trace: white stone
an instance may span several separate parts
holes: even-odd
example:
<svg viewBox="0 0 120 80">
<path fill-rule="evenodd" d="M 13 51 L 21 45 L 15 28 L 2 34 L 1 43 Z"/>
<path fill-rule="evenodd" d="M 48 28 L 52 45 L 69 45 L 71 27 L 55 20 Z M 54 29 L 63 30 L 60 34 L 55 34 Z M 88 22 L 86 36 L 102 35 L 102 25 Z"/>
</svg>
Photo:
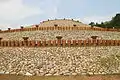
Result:
<svg viewBox="0 0 120 80">
<path fill-rule="evenodd" d="M 89 75 L 93 75 L 93 72 L 88 72 Z"/>
<path fill-rule="evenodd" d="M 16 72 L 12 72 L 9 74 L 16 74 Z"/>
<path fill-rule="evenodd" d="M 64 73 L 64 75 L 68 76 L 72 74 L 70 73 Z"/>
<path fill-rule="evenodd" d="M 77 73 L 72 73 L 72 75 L 77 75 Z"/>
<path fill-rule="evenodd" d="M 56 76 L 57 76 L 60 74 L 58 73 L 53 74 Z"/>
<path fill-rule="evenodd" d="M 0 71 L 0 74 L 4 74 L 6 72 L 4 71 Z"/>
<path fill-rule="evenodd" d="M 9 74 L 9 72 L 5 72 L 5 74 Z"/>
<path fill-rule="evenodd" d="M 31 76 L 32 76 L 32 74 L 28 72 L 24 75 Z"/>
<path fill-rule="evenodd" d="M 45 76 L 51 76 L 53 74 L 45 74 Z"/>
</svg>

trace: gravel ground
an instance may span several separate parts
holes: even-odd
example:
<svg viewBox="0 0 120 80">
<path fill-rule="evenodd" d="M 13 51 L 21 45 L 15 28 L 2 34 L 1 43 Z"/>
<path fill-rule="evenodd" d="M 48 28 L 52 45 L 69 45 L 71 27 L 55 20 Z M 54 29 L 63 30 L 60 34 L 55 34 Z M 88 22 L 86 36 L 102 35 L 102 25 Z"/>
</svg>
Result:
<svg viewBox="0 0 120 80">
<path fill-rule="evenodd" d="M 20 47 L 22 48 L 14 47 L 16 48 L 8 47 L 4 47 L 6 48 L 0 47 L 0 74 L 5 74 L 30 75 L 44 76 L 59 75 L 85 75 L 104 74 L 113 74 L 120 73 L 120 48 L 119 46 L 115 46 L 107 47 L 103 46 L 105 47 L 64 47 L 66 48 L 60 47 L 52 47 L 38 48 L 34 48 Z"/>
<path fill-rule="evenodd" d="M 112 39 L 116 40 L 120 40 L 120 32 L 113 32 L 105 31 L 107 32 L 103 31 L 91 31 L 83 30 L 77 31 L 79 30 L 73 31 L 59 31 L 55 30 L 57 31 L 29 31 L 19 32 L 5 33 L 0 33 L 0 39 L 2 36 L 3 40 L 23 40 L 22 36 L 23 37 L 29 37 L 29 40 L 54 40 L 57 38 L 55 37 L 60 35 L 64 38 L 61 39 L 65 39 L 67 40 L 69 39 L 72 40 L 70 39 L 74 40 L 72 39 L 76 40 L 83 39 L 81 40 L 86 39 L 87 39 L 91 37 L 92 36 L 99 36 L 99 38 L 111 40 L 110 39 L 114 40 Z"/>
</svg>

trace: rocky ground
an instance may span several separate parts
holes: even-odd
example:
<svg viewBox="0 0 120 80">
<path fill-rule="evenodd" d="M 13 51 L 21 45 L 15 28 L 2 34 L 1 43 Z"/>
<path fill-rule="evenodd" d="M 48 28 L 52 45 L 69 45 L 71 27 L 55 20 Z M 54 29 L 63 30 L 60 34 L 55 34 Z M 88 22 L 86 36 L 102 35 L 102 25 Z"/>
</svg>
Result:
<svg viewBox="0 0 120 80">
<path fill-rule="evenodd" d="M 14 47 L 4 47 L 6 48 L 0 47 L 0 74 L 9 74 L 26 75 L 32 75 L 43 76 L 62 75 L 84 75 L 103 74 L 113 74 L 120 73 L 120 48 L 119 46 L 115 46 L 107 47 L 103 46 L 105 47 L 63 47 L 44 47 L 36 48 L 20 47 L 22 48 Z"/>
<path fill-rule="evenodd" d="M 105 39 L 120 40 L 120 32 L 116 32 L 104 31 L 93 31 L 81 30 L 77 31 L 79 30 L 73 31 L 56 31 L 58 30 L 54 31 L 50 31 L 51 30 L 47 31 L 27 31 L 19 32 L 5 33 L 0 33 L 0 38 L 3 38 L 3 40 L 23 40 L 22 36 L 23 37 L 29 37 L 29 40 L 55 40 L 57 35 L 58 37 L 59 35 L 63 37 L 62 39 L 70 40 L 73 39 L 71 40 L 75 39 L 73 40 L 78 40 L 82 39 L 81 40 L 90 38 L 92 36 L 99 36 L 99 38 Z"/>
</svg>

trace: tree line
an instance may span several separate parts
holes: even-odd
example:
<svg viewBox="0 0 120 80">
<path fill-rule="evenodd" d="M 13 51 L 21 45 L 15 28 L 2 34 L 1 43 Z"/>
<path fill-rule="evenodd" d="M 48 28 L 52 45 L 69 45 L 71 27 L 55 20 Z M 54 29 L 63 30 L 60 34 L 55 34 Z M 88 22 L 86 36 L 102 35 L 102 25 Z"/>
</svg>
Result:
<svg viewBox="0 0 120 80">
<path fill-rule="evenodd" d="M 96 23 L 92 22 L 88 24 L 92 26 L 90 27 L 99 26 L 97 27 L 108 28 L 120 28 L 120 13 L 117 13 L 119 14 L 115 14 L 117 15 L 115 16 L 109 21 L 107 21 L 99 23 Z"/>
</svg>

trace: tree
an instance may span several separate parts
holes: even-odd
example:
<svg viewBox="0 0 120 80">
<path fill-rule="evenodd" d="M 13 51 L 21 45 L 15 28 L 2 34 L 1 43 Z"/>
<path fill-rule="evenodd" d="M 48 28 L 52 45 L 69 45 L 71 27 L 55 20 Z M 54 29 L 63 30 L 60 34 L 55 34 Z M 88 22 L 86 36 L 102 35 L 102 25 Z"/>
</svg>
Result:
<svg viewBox="0 0 120 80">
<path fill-rule="evenodd" d="M 112 20 L 110 22 L 111 25 L 116 28 L 120 28 L 120 14 L 116 14 L 116 16 L 112 18 Z"/>
<path fill-rule="evenodd" d="M 104 22 L 101 22 L 101 27 L 105 28 L 105 26 Z"/>
<path fill-rule="evenodd" d="M 101 27 L 101 24 L 97 23 L 96 22 L 95 26 L 100 27 Z"/>
<path fill-rule="evenodd" d="M 96 26 L 104 28 L 114 28 L 112 27 L 116 28 L 120 28 L 120 13 L 117 13 L 119 14 L 115 14 L 117 15 L 111 19 L 113 20 L 102 22 L 101 23 L 101 24 L 96 23 L 95 25 L 94 22 L 92 22 L 88 25 L 95 26 Z"/>
<path fill-rule="evenodd" d="M 96 23 L 92 22 L 88 24 L 92 26 L 90 27 L 94 27 L 96 25 L 94 24 Z"/>
<path fill-rule="evenodd" d="M 106 28 L 113 28 L 113 27 L 110 23 L 110 21 L 108 21 L 104 22 L 105 29 Z"/>
</svg>

